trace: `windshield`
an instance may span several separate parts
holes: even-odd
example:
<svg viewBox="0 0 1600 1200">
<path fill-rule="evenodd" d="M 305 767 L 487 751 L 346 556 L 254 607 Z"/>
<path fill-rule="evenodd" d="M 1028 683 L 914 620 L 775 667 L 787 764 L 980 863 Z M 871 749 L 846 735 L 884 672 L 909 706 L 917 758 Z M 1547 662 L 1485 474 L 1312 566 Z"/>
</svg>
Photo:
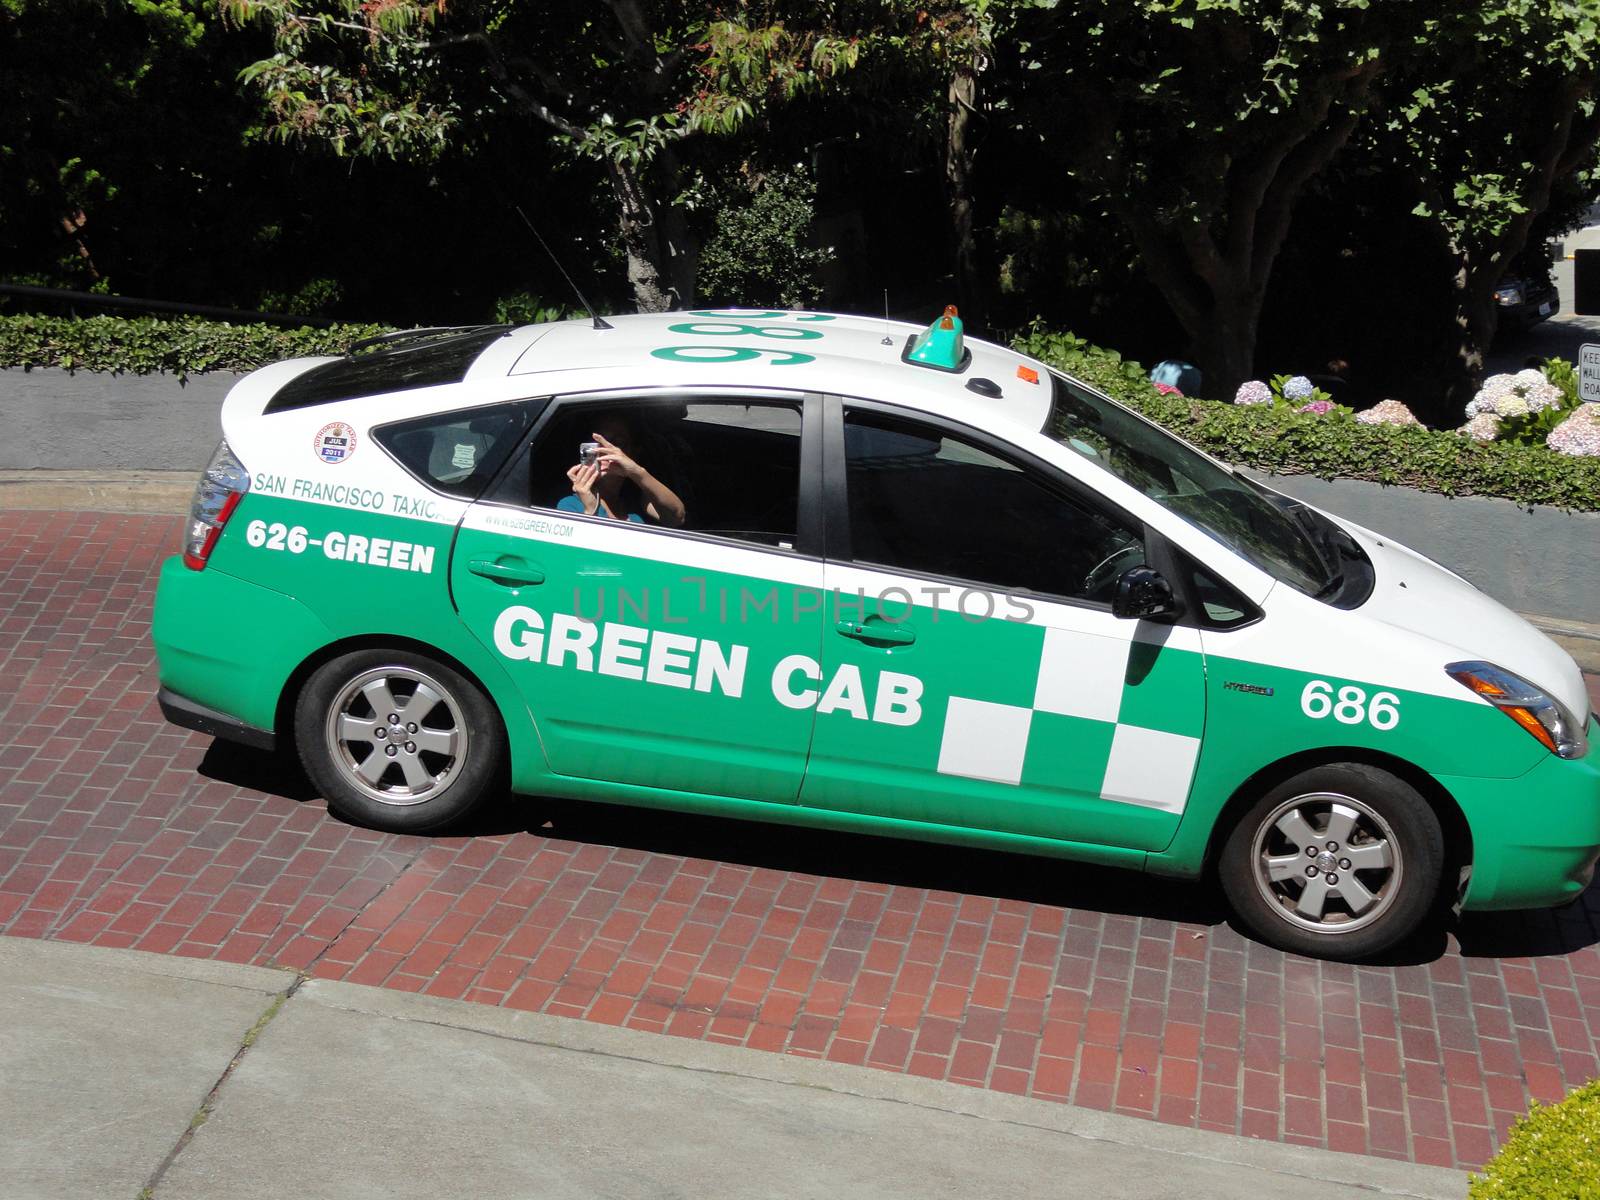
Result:
<svg viewBox="0 0 1600 1200">
<path fill-rule="evenodd" d="M 1125 409 L 1052 372 L 1055 398 L 1043 432 L 1188 521 L 1267 573 L 1301 591 L 1319 597 L 1338 582 L 1304 525 L 1250 484 L 1172 436 Z"/>
</svg>

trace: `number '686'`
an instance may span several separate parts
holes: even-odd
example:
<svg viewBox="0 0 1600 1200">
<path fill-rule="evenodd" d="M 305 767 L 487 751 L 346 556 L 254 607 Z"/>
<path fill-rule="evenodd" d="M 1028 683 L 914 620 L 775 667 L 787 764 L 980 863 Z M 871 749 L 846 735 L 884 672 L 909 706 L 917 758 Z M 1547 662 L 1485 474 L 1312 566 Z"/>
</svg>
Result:
<svg viewBox="0 0 1600 1200">
<path fill-rule="evenodd" d="M 1326 680 L 1315 679 L 1306 684 L 1300 699 L 1302 711 L 1313 720 L 1330 717 L 1343 724 L 1354 725 L 1366 722 L 1379 731 L 1387 731 L 1396 727 L 1400 720 L 1400 699 L 1394 692 L 1380 691 L 1369 696 L 1364 689 L 1350 685 L 1340 687 L 1335 695 L 1333 685 Z"/>
</svg>

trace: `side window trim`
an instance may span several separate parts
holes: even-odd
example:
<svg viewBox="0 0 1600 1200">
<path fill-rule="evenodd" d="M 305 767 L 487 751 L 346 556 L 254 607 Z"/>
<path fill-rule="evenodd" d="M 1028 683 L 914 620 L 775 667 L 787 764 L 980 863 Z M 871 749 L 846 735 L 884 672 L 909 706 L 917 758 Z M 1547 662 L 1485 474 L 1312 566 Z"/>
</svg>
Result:
<svg viewBox="0 0 1600 1200">
<path fill-rule="evenodd" d="M 998 593 L 1009 591 L 1054 603 L 1098 611 L 1109 611 L 1109 603 L 1029 589 L 1000 587 L 991 582 L 854 558 L 850 544 L 847 469 L 844 436 L 844 418 L 851 410 L 915 423 L 971 443 L 1031 475 L 1052 490 L 1066 493 L 1072 500 L 1138 531 L 1147 542 L 1151 531 L 1147 524 L 1042 460 L 983 431 L 952 420 L 899 405 L 867 399 L 831 395 L 827 397 L 824 472 L 827 521 L 825 539 L 829 561 L 938 582 L 947 582 Z M 1188 614 L 1179 623 L 1188 624 Z"/>
<path fill-rule="evenodd" d="M 411 417 L 369 426 L 369 433 L 375 445 L 409 477 L 436 495 L 461 503 L 476 503 L 498 486 L 506 471 L 516 460 L 534 430 L 538 428 L 550 406 L 550 396 L 546 394 L 453 409 L 441 410 L 435 417 L 465 416 L 486 410 L 519 405 L 534 413 L 508 453 L 494 471 L 487 477 L 473 497 L 443 490 L 431 477 L 412 470 L 390 446 L 382 435 L 396 427 L 418 423 L 425 418 Z"/>
<path fill-rule="evenodd" d="M 722 546 L 730 546 L 786 558 L 823 559 L 824 516 L 822 501 L 823 420 L 821 394 L 807 392 L 790 395 L 743 394 L 689 389 L 666 392 L 655 388 L 637 394 L 610 389 L 598 394 L 570 394 L 550 398 L 521 441 L 475 502 L 509 510 L 559 514 L 561 519 L 587 523 L 604 521 L 625 526 L 623 532 L 680 538 Z M 620 521 L 530 503 L 522 505 L 495 498 L 496 491 L 546 429 L 563 415 L 584 407 L 605 407 L 634 402 L 670 402 L 675 399 L 708 404 L 783 406 L 798 405 L 801 417 L 800 484 L 795 547 L 787 549 L 686 529 Z"/>
</svg>

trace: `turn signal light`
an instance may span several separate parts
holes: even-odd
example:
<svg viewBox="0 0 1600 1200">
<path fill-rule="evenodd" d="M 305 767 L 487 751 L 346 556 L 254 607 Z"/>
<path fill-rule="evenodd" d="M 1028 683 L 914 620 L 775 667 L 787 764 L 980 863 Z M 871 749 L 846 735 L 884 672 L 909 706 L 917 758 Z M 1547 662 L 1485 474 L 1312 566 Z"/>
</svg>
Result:
<svg viewBox="0 0 1600 1200">
<path fill-rule="evenodd" d="M 1445 671 L 1456 681 L 1499 709 L 1554 754 L 1567 759 L 1583 758 L 1589 750 L 1585 728 L 1561 702 L 1521 677 L 1487 662 L 1467 661 L 1449 664 Z"/>
</svg>

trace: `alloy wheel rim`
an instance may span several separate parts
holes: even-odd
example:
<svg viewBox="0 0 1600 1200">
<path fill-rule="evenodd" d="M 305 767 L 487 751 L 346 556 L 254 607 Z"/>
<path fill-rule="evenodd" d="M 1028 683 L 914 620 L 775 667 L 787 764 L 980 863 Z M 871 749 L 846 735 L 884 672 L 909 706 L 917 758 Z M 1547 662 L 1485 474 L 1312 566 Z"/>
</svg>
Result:
<svg viewBox="0 0 1600 1200">
<path fill-rule="evenodd" d="M 449 691 L 433 677 L 411 668 L 391 664 L 362 672 L 345 685 L 328 711 L 324 737 L 333 760 L 350 784 L 366 796 L 383 804 L 404 807 L 423 803 L 438 795 L 456 776 L 464 762 L 470 740 L 461 709 Z"/>
<path fill-rule="evenodd" d="M 1399 893 L 1405 867 L 1399 843 L 1389 823 L 1368 804 L 1345 794 L 1318 792 L 1294 797 L 1277 806 L 1259 825 L 1252 843 L 1251 858 L 1256 886 L 1273 911 L 1292 925 L 1320 934 L 1338 936 L 1370 926 L 1392 907 Z"/>
</svg>

